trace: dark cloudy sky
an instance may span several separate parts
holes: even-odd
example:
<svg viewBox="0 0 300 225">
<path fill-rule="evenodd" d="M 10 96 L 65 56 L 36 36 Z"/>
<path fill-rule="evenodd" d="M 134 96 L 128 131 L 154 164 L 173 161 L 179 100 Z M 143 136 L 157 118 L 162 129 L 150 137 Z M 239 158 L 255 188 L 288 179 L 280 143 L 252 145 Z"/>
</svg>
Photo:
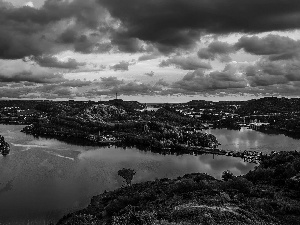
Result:
<svg viewBox="0 0 300 225">
<path fill-rule="evenodd" d="M 49 99 L 81 99 L 104 100 L 113 98 L 116 92 L 125 100 L 137 100 L 143 102 L 185 102 L 192 99 L 223 100 L 238 100 L 269 96 L 281 96 L 296 97 L 300 96 L 300 0 L 294 0 L 31 0 L 0 0 L 0 98 Z"/>
</svg>

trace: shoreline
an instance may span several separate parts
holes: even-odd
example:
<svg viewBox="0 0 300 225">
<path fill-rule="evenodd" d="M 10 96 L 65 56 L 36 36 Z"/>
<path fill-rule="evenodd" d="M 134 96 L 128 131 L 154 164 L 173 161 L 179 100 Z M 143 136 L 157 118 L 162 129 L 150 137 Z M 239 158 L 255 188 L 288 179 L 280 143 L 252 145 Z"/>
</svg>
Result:
<svg viewBox="0 0 300 225">
<path fill-rule="evenodd" d="M 90 224 L 170 224 L 174 225 L 185 224 L 191 225 L 196 224 L 270 224 L 279 225 L 298 224 L 300 220 L 300 173 L 299 168 L 300 152 L 294 152 L 286 152 L 274 153 L 266 157 L 259 166 L 242 176 L 234 176 L 229 171 L 223 172 L 222 180 L 216 179 L 209 175 L 201 173 L 188 174 L 174 179 L 164 178 L 122 187 L 113 191 L 104 192 L 91 198 L 90 204 L 82 210 L 67 214 L 56 223 L 60 225 L 83 224 L 83 222 Z M 294 171 L 290 173 L 287 166 L 292 164 Z M 132 221 L 140 221 L 136 223 Z"/>
<path fill-rule="evenodd" d="M 108 146 L 114 146 L 124 148 L 129 147 L 134 147 L 140 150 L 145 151 L 150 151 L 155 153 L 166 154 L 191 154 L 200 155 L 204 154 L 221 155 L 242 158 L 245 162 L 259 164 L 263 157 L 265 157 L 269 154 L 264 154 L 261 152 L 255 151 L 239 150 L 241 151 L 235 150 L 227 150 L 223 149 L 206 147 L 198 146 L 191 146 L 180 144 L 170 147 L 159 147 L 143 145 L 131 145 L 121 140 L 109 141 L 99 141 L 95 142 L 84 138 L 71 137 L 64 137 L 53 135 L 44 135 L 46 134 L 39 135 L 28 133 L 22 130 L 21 132 L 25 133 L 27 135 L 31 135 L 38 138 L 39 137 L 48 138 L 57 140 L 62 141 L 66 143 L 85 146 L 97 146 L 101 147 Z"/>
</svg>

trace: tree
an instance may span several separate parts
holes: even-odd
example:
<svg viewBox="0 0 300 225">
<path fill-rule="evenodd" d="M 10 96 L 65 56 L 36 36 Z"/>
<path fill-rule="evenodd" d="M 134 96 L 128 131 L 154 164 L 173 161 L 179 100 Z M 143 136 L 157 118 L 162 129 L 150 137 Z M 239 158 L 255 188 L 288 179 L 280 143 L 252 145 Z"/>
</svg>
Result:
<svg viewBox="0 0 300 225">
<path fill-rule="evenodd" d="M 227 170 L 225 171 L 223 171 L 222 175 L 222 179 L 225 181 L 227 181 L 234 178 L 235 177 L 231 171 Z"/>
<path fill-rule="evenodd" d="M 118 171 L 118 175 L 125 179 L 126 184 L 129 186 L 131 185 L 131 180 L 132 182 L 133 176 L 137 173 L 132 169 L 122 168 L 124 169 L 122 169 Z"/>
</svg>

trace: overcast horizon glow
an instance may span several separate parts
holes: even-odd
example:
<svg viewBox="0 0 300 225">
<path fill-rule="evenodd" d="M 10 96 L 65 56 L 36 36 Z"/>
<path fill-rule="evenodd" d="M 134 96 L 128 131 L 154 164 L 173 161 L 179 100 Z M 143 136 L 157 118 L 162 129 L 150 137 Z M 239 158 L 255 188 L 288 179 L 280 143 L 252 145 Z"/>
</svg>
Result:
<svg viewBox="0 0 300 225">
<path fill-rule="evenodd" d="M 158 0 L 71 0 L 12 0 L 8 1 L 0 0 L 0 99 L 43 99 L 108 100 L 114 98 L 116 92 L 123 100 L 135 100 L 141 102 L 186 102 L 194 99 L 215 101 L 222 100 L 247 100 L 267 96 L 300 97 L 300 1 L 296 0 Z"/>
</svg>

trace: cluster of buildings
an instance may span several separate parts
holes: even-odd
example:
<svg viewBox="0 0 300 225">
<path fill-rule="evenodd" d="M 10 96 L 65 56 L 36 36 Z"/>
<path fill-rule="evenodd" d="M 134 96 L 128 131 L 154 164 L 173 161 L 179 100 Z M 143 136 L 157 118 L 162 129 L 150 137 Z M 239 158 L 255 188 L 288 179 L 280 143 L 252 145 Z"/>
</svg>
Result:
<svg viewBox="0 0 300 225">
<path fill-rule="evenodd" d="M 22 109 L 19 107 L 5 107 L 1 109 L 0 110 L 0 123 L 13 124 L 29 124 L 35 121 L 41 114 L 41 113 L 34 109 Z"/>
</svg>

